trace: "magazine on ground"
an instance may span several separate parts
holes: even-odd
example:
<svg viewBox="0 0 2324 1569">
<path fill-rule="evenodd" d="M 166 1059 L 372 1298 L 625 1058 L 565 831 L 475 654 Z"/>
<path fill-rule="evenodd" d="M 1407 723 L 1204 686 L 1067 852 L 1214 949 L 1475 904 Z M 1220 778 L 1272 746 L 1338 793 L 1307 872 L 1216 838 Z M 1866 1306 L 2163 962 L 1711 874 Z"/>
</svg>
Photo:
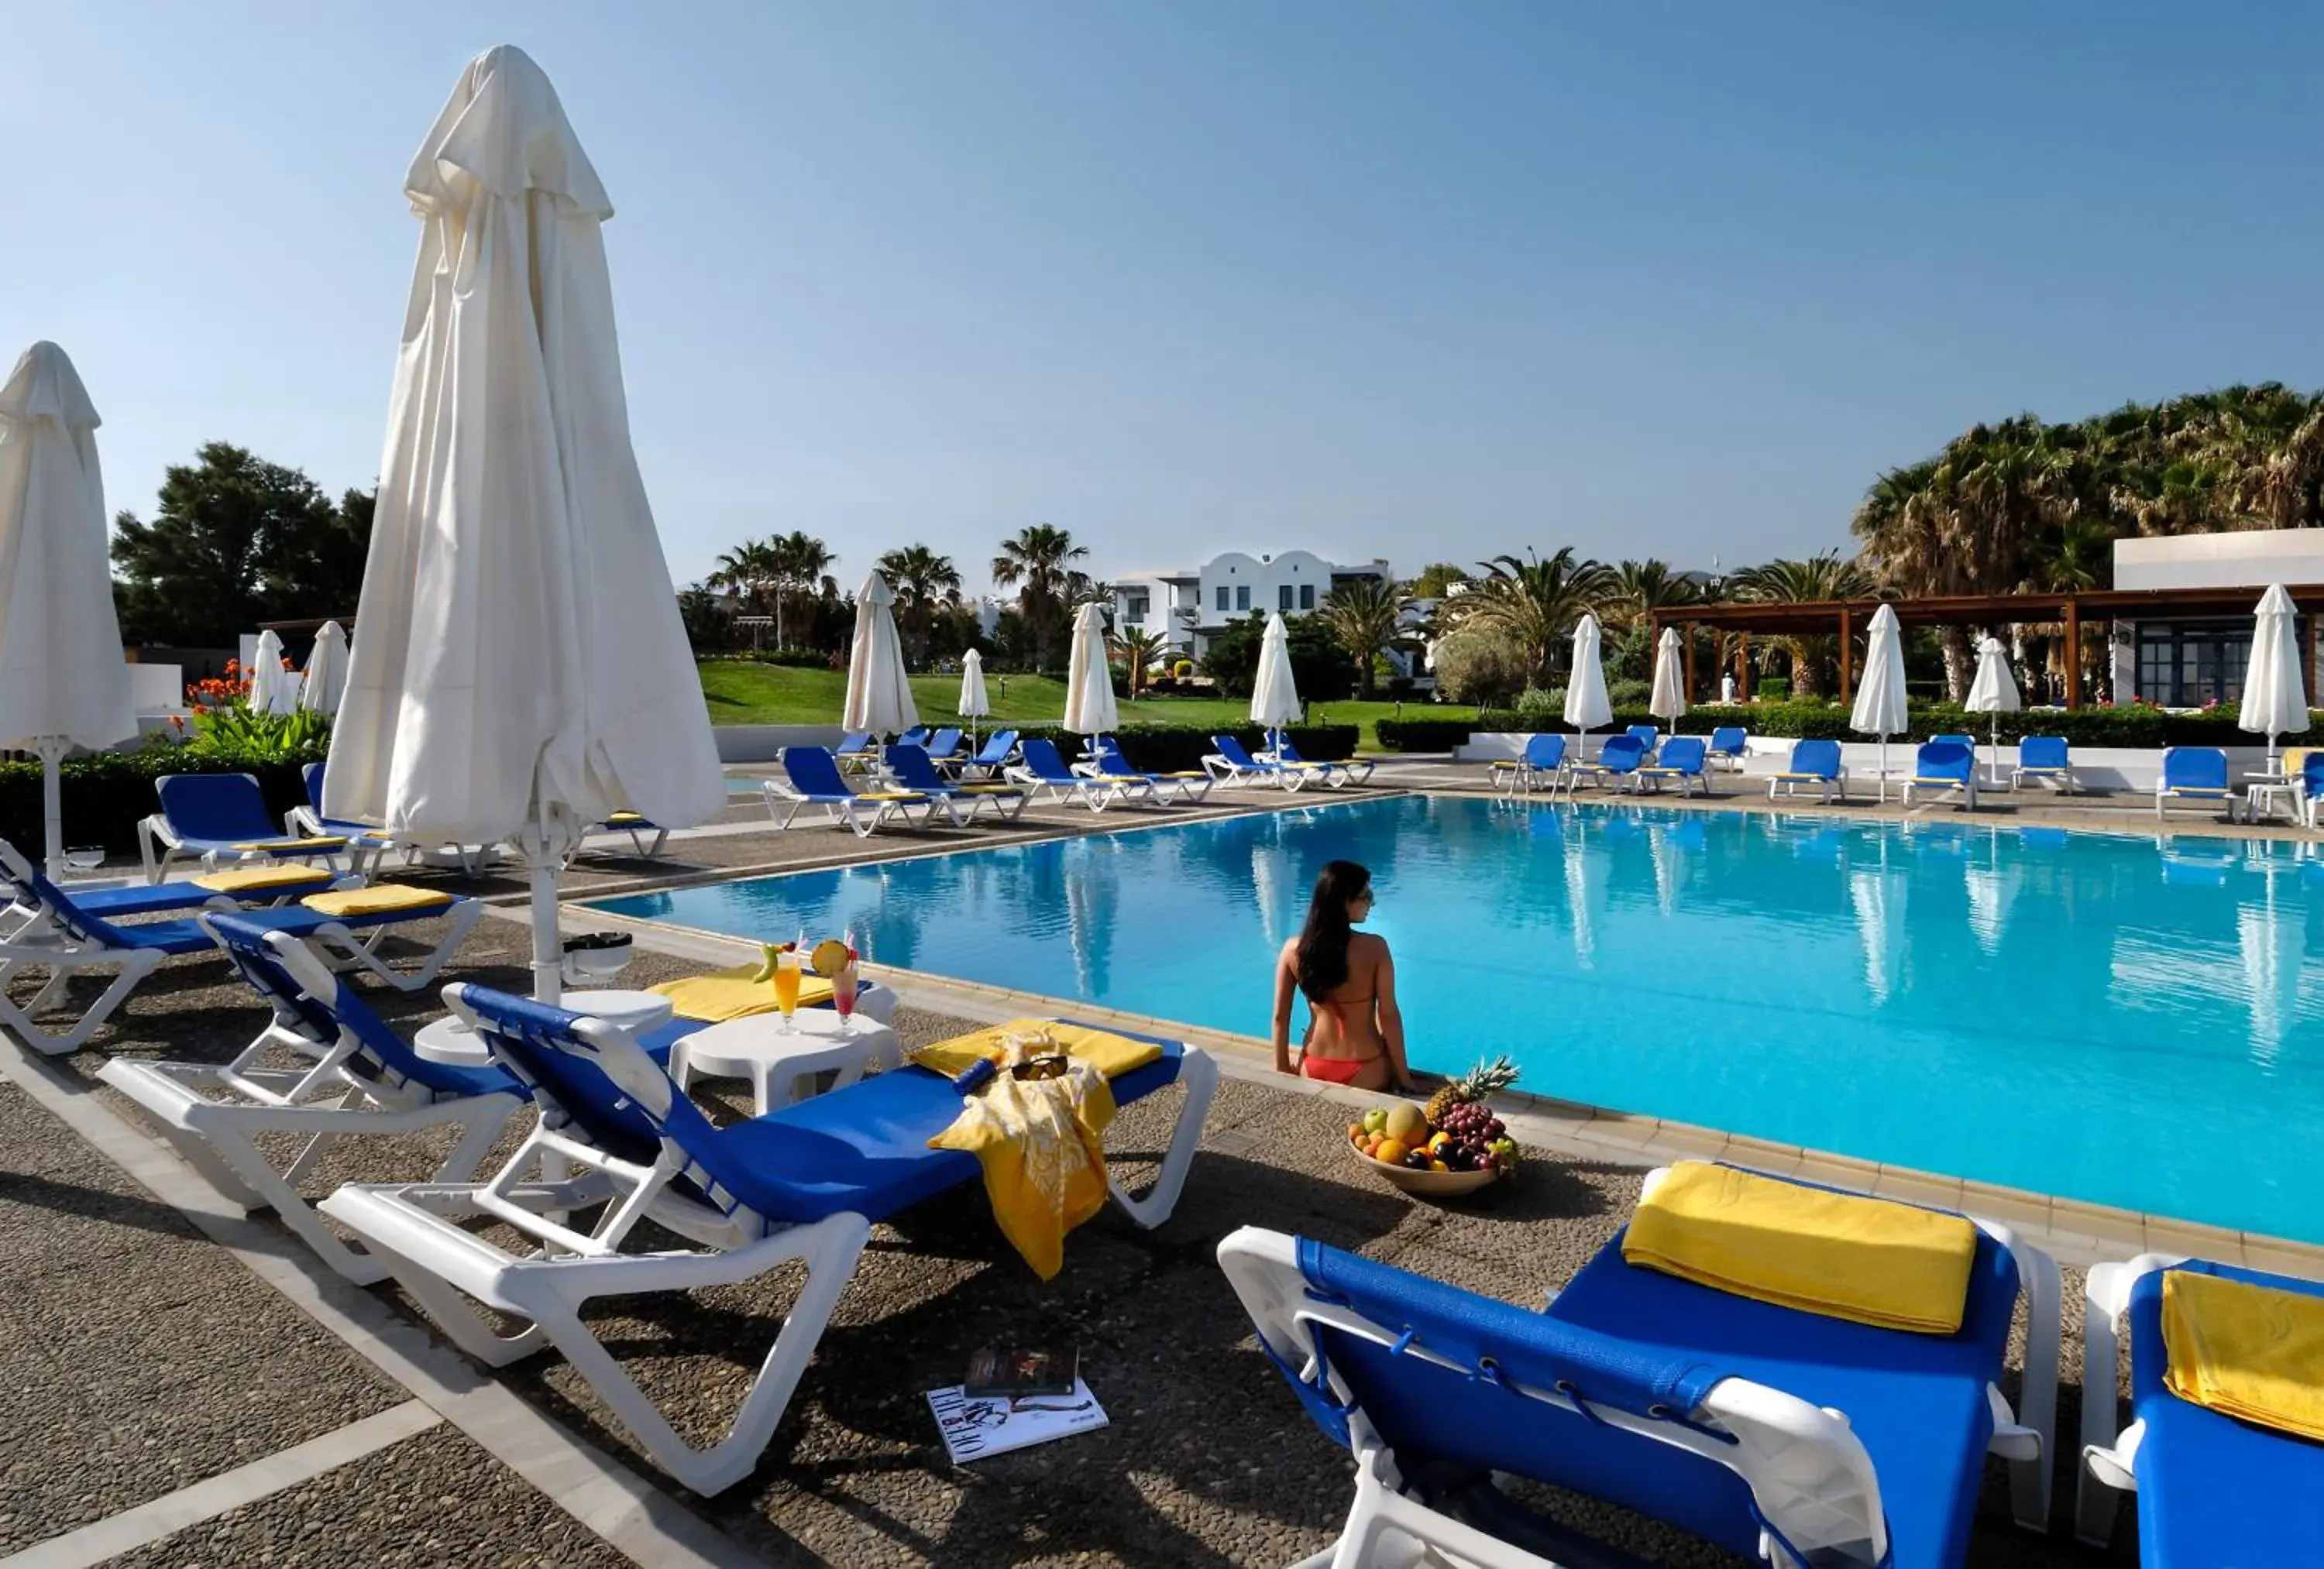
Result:
<svg viewBox="0 0 2324 1569">
<path fill-rule="evenodd" d="M 980 1399 L 970 1397 L 959 1384 L 928 1391 L 927 1397 L 953 1463 L 963 1463 L 1106 1426 L 1109 1419 L 1084 1382 L 1076 1377 L 1069 1392 L 1057 1396 Z"/>
</svg>

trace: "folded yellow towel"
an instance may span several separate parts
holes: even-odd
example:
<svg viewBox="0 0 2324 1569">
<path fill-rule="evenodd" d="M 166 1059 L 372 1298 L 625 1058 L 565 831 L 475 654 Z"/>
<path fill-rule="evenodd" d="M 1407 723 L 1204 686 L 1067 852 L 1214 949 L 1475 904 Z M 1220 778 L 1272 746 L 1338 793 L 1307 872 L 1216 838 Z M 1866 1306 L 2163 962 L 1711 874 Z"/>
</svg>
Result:
<svg viewBox="0 0 2324 1569">
<path fill-rule="evenodd" d="M 1708 1162 L 1685 1161 L 1674 1166 L 1633 1216 L 1624 1239 L 1625 1262 L 1764 1302 L 1873 1326 L 1940 1335 L 1956 1334 L 1962 1322 L 1978 1233 L 1969 1220 L 1884 1199 L 1827 1191 Z"/>
<path fill-rule="evenodd" d="M 189 879 L 198 886 L 217 893 L 235 894 L 286 889 L 295 887 L 327 887 L 336 875 L 326 869 L 304 866 L 264 865 L 203 874 Z"/>
<path fill-rule="evenodd" d="M 2234 1418 L 2314 1440 L 2324 1441 L 2324 1300 L 2307 1294 L 2174 1269 L 2163 1280 L 2162 1324 L 2166 1351 L 2165 1387 L 2181 1398 Z"/>
<path fill-rule="evenodd" d="M 308 896 L 300 902 L 306 907 L 322 914 L 342 917 L 391 913 L 450 905 L 454 897 L 444 890 L 392 884 L 381 884 L 361 888 L 338 891 Z"/>
<path fill-rule="evenodd" d="M 858 792 L 855 799 L 871 802 L 887 802 L 917 803 L 923 801 L 926 797 L 919 793 L 902 791 L 886 792 Z"/>
<path fill-rule="evenodd" d="M 647 821 L 641 812 L 625 809 L 610 813 L 603 820 L 605 824 L 612 826 L 623 826 L 643 823 Z"/>
<path fill-rule="evenodd" d="M 951 1126 L 928 1141 L 929 1147 L 962 1150 L 978 1156 L 993 1216 L 1006 1236 L 1044 1281 L 1060 1271 L 1065 1234 L 1102 1208 L 1108 1188 L 1102 1133 L 1114 1115 L 1115 1105 L 1105 1077 L 1091 1064 L 1076 1060 L 1063 1078 L 1023 1081 L 1001 1072 L 964 1100 L 962 1113 Z"/>
<path fill-rule="evenodd" d="M 1111 1080 L 1162 1058 L 1162 1046 L 1088 1028 L 1024 1017 L 916 1049 L 910 1055 L 918 1064 L 949 1076 L 957 1076 L 981 1059 L 1007 1060 L 1010 1039 L 1046 1034 L 1060 1050 L 1092 1065 Z"/>
<path fill-rule="evenodd" d="M 345 836 L 290 837 L 257 841 L 249 841 L 235 844 L 232 849 L 249 851 L 290 852 L 343 849 L 348 843 Z"/>
<path fill-rule="evenodd" d="M 778 1011 L 771 981 L 752 980 L 761 967 L 754 961 L 732 968 L 657 985 L 650 989 L 671 999 L 676 1015 L 698 1022 L 717 1023 Z M 828 1001 L 831 995 L 831 982 L 808 973 L 802 975 L 798 1005 L 807 1006 Z"/>
<path fill-rule="evenodd" d="M 961 794 L 986 795 L 1002 795 L 1021 794 L 1023 790 L 1019 786 L 1007 784 L 970 783 L 954 786 Z"/>
</svg>

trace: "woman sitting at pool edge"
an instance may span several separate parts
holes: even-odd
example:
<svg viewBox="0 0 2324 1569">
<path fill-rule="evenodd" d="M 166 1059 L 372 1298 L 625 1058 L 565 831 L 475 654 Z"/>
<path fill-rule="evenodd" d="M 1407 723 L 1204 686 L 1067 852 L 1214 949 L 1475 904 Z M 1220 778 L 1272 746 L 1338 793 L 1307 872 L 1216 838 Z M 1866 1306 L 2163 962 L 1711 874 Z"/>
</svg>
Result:
<svg viewBox="0 0 2324 1569">
<path fill-rule="evenodd" d="M 1288 1037 L 1296 993 L 1307 996 L 1311 1014 L 1297 1072 L 1311 1078 L 1373 1091 L 1392 1087 L 1408 1094 L 1415 1089 L 1406 1060 L 1402 1022 L 1396 997 L 1393 960 L 1384 938 L 1352 928 L 1369 916 L 1374 902 L 1368 868 L 1351 861 L 1333 860 L 1319 875 L 1302 933 L 1281 949 L 1276 968 L 1272 1038 L 1277 1071 L 1293 1073 Z"/>
</svg>

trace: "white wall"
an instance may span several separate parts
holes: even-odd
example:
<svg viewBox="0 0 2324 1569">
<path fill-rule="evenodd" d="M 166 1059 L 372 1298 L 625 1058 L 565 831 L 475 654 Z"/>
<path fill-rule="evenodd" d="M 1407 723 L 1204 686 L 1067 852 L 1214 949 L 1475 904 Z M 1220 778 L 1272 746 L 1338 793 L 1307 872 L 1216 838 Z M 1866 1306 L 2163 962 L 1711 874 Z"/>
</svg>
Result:
<svg viewBox="0 0 2324 1569">
<path fill-rule="evenodd" d="M 2273 583 L 2324 584 L 2324 529 L 2240 531 L 2155 538 L 2123 538 L 2114 542 L 2115 587 L 2126 590 L 2152 590 L 2246 587 L 2259 591 Z"/>
<path fill-rule="evenodd" d="M 1311 552 L 1294 549 L 1263 558 L 1239 552 L 1222 554 L 1199 569 L 1199 602 L 1201 624 L 1212 627 L 1257 611 L 1265 614 L 1281 610 L 1280 591 L 1286 586 L 1292 590 L 1292 606 L 1285 614 L 1295 617 L 1312 612 L 1332 589 L 1333 564 Z M 1228 608 L 1222 611 L 1218 608 L 1218 592 L 1222 587 L 1229 592 Z M 1313 590 L 1313 602 L 1303 606 L 1299 599 L 1302 587 Z M 1241 603 L 1238 591 L 1250 589 L 1249 604 Z"/>
</svg>

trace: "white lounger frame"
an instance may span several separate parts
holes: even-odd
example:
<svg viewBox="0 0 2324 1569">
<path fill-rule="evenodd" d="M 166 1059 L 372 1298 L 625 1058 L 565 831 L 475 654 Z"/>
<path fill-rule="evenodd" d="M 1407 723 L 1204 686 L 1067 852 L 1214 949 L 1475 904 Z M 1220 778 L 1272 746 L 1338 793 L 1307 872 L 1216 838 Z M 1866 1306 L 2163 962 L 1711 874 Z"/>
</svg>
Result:
<svg viewBox="0 0 2324 1569">
<path fill-rule="evenodd" d="M 553 1343 L 659 1464 L 688 1490 L 709 1496 L 738 1482 L 755 1468 L 853 1272 L 872 1223 L 861 1214 L 841 1213 L 807 1225 L 770 1221 L 742 1207 L 731 1217 L 670 1188 L 687 1164 L 684 1152 L 667 1143 L 650 1168 L 621 1161 L 563 1132 L 537 1125 L 521 1148 L 487 1182 L 344 1186 L 321 1204 L 324 1212 L 350 1228 L 463 1351 L 491 1366 L 503 1366 Z M 752 1279 L 792 1259 L 805 1262 L 808 1274 L 725 1436 L 704 1448 L 688 1445 L 588 1328 L 583 1312 L 595 1298 L 715 1287 Z M 1181 1194 L 1216 1081 L 1216 1063 L 1189 1045 L 1179 1068 L 1186 1096 L 1167 1155 L 1149 1192 L 1135 1199 L 1115 1185 L 1111 1196 L 1138 1225 L 1150 1229 L 1167 1220 Z M 671 1080 L 617 1027 L 592 1018 L 576 1026 L 605 1073 L 641 1105 L 668 1106 Z M 637 1221 L 647 1216 L 699 1244 L 696 1250 L 629 1255 L 616 1251 Z M 460 1219 L 479 1215 L 503 1222 L 540 1244 L 527 1254 L 510 1252 L 461 1226 Z M 601 1201 L 606 1206 L 595 1229 L 585 1234 L 567 1226 L 561 1217 Z M 504 1336 L 473 1305 L 526 1321 L 527 1328 Z"/>
<path fill-rule="evenodd" d="M 138 836 L 141 861 L 147 883 L 166 881 L 173 867 L 182 862 L 209 872 L 245 864 L 284 860 L 309 864 L 318 860 L 337 871 L 343 858 L 350 873 L 360 872 L 365 852 L 337 830 L 323 830 L 316 836 L 339 838 L 346 841 L 336 849 L 217 849 L 196 853 L 183 849 L 184 840 L 173 830 L 163 814 L 156 812 L 139 821 Z"/>
<path fill-rule="evenodd" d="M 1795 799 L 1800 785 L 1812 785 L 1816 787 L 1823 803 L 1829 805 L 1836 800 L 1843 802 L 1847 799 L 1847 774 L 1844 767 L 1836 777 L 1827 778 L 1821 775 L 1795 773 L 1785 771 L 1769 775 L 1768 800 L 1775 800 L 1779 788 L 1786 799 Z"/>
<path fill-rule="evenodd" d="M 345 1031 L 336 1043 L 318 1043 L 280 1014 L 228 1065 L 110 1059 L 98 1076 L 153 1117 L 176 1151 L 244 1211 L 267 1207 L 337 1271 L 360 1286 L 383 1280 L 389 1271 L 378 1259 L 353 1249 L 309 1207 L 298 1188 L 331 1143 L 346 1137 L 383 1137 L 449 1124 L 462 1130 L 460 1138 L 435 1174 L 437 1181 L 467 1180 L 523 1099 L 513 1094 L 441 1096 L 423 1086 L 355 1073 L 350 1065 L 363 1054 L 360 1043 Z M 337 989 L 335 976 L 302 941 L 279 931 L 265 940 L 280 963 L 309 995 L 327 998 Z M 287 1133 L 309 1135 L 306 1143 L 286 1165 L 278 1166 L 259 1146 L 261 1135 Z M 314 1060 L 304 1067 L 262 1067 L 263 1058 L 286 1051 Z"/>
<path fill-rule="evenodd" d="M 2189 1262 L 2183 1255 L 2147 1252 L 2127 1262 L 2094 1264 L 2086 1276 L 2082 1378 L 2081 1464 L 2078 1467 L 2075 1531 L 2080 1541 L 2100 1547 L 2110 1542 L 2122 1494 L 2136 1490 L 2135 1457 L 2144 1435 L 2143 1420 L 2121 1427 L 2118 1393 L 2123 1323 L 2134 1289 L 2142 1276 Z"/>
<path fill-rule="evenodd" d="M 1295 794 L 1317 775 L 1314 770 L 1262 766 L 1250 767 L 1234 763 L 1221 754 L 1213 752 L 1204 755 L 1202 761 L 1204 771 L 1211 775 L 1214 785 L 1233 785 L 1248 784 L 1271 784 Z"/>
<path fill-rule="evenodd" d="M 1916 791 L 1923 793 L 1937 792 L 1960 797 L 1963 810 L 1974 812 L 1977 806 L 1978 790 L 1973 775 L 1967 780 L 1911 778 L 1903 782 L 1901 797 L 1904 807 L 1909 808 L 1913 803 Z"/>
<path fill-rule="evenodd" d="M 1052 802 L 1079 801 L 1095 813 L 1115 803 L 1141 798 L 1148 804 L 1158 804 L 1158 796 L 1153 784 L 1147 780 L 1074 774 L 1070 780 L 1047 779 L 1022 764 L 1013 765 L 1003 770 L 1003 777 L 1026 790 L 1028 802 L 1045 798 Z"/>
<path fill-rule="evenodd" d="M 1575 1411 L 1724 1465 L 1748 1484 L 1763 1517 L 1804 1552 L 1833 1554 L 1824 1564 L 1877 1564 L 1887 1549 L 1886 1524 L 1873 1463 L 1841 1413 L 1826 1410 L 1777 1389 L 1731 1377 L 1715 1386 L 1693 1416 L 1735 1440 L 1726 1444 L 1680 1423 L 1648 1419 L 1612 1408 L 1583 1404 L 1557 1390 L 1508 1387 L 1554 1408 Z M 1444 1515 L 1405 1493 L 1392 1453 L 1358 1409 L 1347 1418 L 1357 1471 L 1357 1493 L 1339 1540 L 1296 1569 L 1367 1569 L 1373 1565 L 1428 1564 L 1424 1548 L 1480 1569 L 1560 1569 L 1559 1565 Z M 1987 1451 L 2009 1463 L 2014 1518 L 2020 1528 L 2038 1535 L 2047 1531 L 2060 1330 L 2060 1276 L 2054 1261 L 2000 1223 L 1969 1218 L 2014 1255 L 2028 1311 L 2029 1334 L 2020 1422 L 1996 1385 L 1987 1386 L 1996 1426 Z M 1256 1327 L 1273 1353 L 1311 1381 L 1318 1363 L 1306 1325 L 1323 1322 L 1384 1345 L 1397 1345 L 1403 1331 L 1375 1323 L 1351 1308 L 1314 1299 L 1298 1266 L 1295 1237 L 1245 1225 L 1220 1243 L 1220 1262 Z M 1775 1569 L 1806 1569 L 1763 1535 L 1760 1553 Z M 1351 1395 L 1335 1371 L 1328 1373 L 1333 1398 L 1344 1404 Z M 1659 1168 L 1644 1180 L 1648 1193 L 1667 1171 Z"/>
<path fill-rule="evenodd" d="M 2166 815 L 2166 806 L 2174 803 L 2186 803 L 2224 812 L 2230 822 L 2234 817 L 2236 799 L 2231 787 L 2207 787 L 2167 786 L 2158 779 L 2154 794 L 2155 814 L 2159 821 Z"/>
<path fill-rule="evenodd" d="M 901 819 L 909 827 L 908 811 L 915 806 L 927 805 L 922 826 L 930 826 L 941 803 L 936 798 L 921 795 L 908 801 L 870 800 L 859 795 L 842 801 L 809 797 L 779 780 L 769 776 L 761 782 L 764 801 L 778 830 L 788 830 L 803 808 L 814 804 L 825 808 L 824 826 L 846 826 L 859 838 L 867 838 L 892 818 Z M 956 812 L 951 814 L 957 824 L 959 820 Z"/>
</svg>

